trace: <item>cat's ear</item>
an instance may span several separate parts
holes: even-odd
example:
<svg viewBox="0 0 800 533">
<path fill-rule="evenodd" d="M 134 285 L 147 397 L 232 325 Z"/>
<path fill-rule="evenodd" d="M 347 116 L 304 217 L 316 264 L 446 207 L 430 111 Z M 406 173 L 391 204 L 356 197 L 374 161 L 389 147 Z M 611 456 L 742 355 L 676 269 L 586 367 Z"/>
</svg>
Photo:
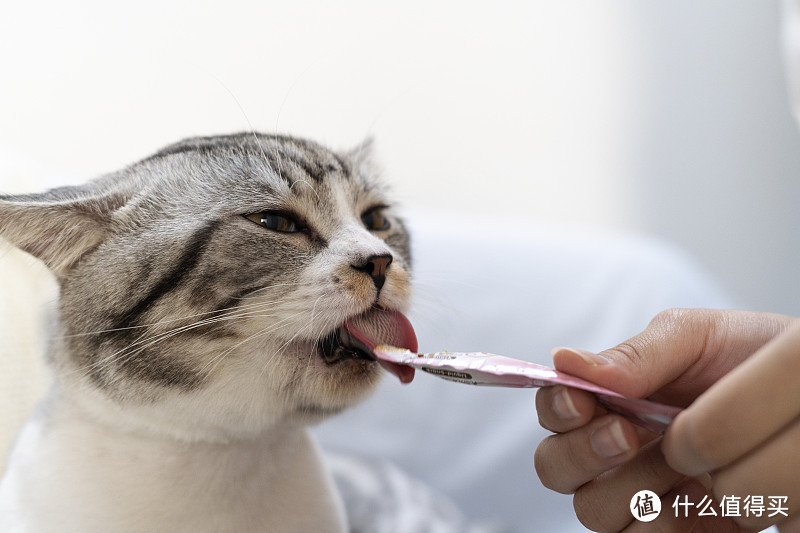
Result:
<svg viewBox="0 0 800 533">
<path fill-rule="evenodd" d="M 354 167 L 360 174 L 376 175 L 380 174 L 381 169 L 377 164 L 374 157 L 375 145 L 374 137 L 370 136 L 365 139 L 359 144 L 346 152 L 346 156 L 352 163 Z"/>
<path fill-rule="evenodd" d="M 63 276 L 84 254 L 101 243 L 111 231 L 111 213 L 123 205 L 127 199 L 116 193 L 92 194 L 78 188 L 62 188 L 39 194 L 12 196 L 0 196 L 0 235 L 14 245 L 40 259 L 59 277 Z"/>
<path fill-rule="evenodd" d="M 355 163 L 358 164 L 370 161 L 373 157 L 375 142 L 374 137 L 369 136 L 356 146 L 347 151 L 346 155 Z"/>
</svg>

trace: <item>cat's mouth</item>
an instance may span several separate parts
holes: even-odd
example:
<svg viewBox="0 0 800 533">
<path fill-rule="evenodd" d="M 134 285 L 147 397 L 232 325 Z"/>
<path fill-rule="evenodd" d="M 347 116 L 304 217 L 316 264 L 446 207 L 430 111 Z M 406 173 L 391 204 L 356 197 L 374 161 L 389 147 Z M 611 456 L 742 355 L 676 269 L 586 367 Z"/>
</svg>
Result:
<svg viewBox="0 0 800 533">
<path fill-rule="evenodd" d="M 407 318 L 399 311 L 379 309 L 373 309 L 365 313 L 347 320 L 339 327 L 318 342 L 319 353 L 326 364 L 333 365 L 346 360 L 373 362 L 377 361 L 371 350 L 377 345 L 386 344 L 405 348 L 413 351 L 417 351 L 417 341 L 415 332 Z M 378 361 L 386 370 L 397 376 L 402 382 L 407 383 L 413 380 L 414 373 L 412 368 L 382 361 Z"/>
<path fill-rule="evenodd" d="M 369 347 L 363 344 L 348 332 L 346 326 L 342 325 L 327 336 L 319 341 L 318 346 L 323 359 L 328 364 L 334 364 L 347 359 L 351 359 L 371 361 L 376 361 L 375 357 L 372 353 Z"/>
</svg>

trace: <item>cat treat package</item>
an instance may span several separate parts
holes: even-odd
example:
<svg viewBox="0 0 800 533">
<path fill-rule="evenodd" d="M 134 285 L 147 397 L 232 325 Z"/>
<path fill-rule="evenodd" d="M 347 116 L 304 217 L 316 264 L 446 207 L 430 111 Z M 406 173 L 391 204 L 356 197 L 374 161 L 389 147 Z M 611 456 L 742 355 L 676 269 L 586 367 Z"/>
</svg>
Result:
<svg viewBox="0 0 800 533">
<path fill-rule="evenodd" d="M 592 392 L 604 407 L 623 416 L 646 429 L 662 434 L 681 409 L 642 399 L 627 397 L 584 380 L 542 365 L 484 352 L 439 352 L 428 354 L 420 354 L 406 349 L 383 345 L 378 345 L 372 351 L 380 361 L 400 367 L 405 366 L 416 368 L 446 380 L 464 384 L 520 388 L 541 387 L 555 385 L 562 385 Z"/>
</svg>

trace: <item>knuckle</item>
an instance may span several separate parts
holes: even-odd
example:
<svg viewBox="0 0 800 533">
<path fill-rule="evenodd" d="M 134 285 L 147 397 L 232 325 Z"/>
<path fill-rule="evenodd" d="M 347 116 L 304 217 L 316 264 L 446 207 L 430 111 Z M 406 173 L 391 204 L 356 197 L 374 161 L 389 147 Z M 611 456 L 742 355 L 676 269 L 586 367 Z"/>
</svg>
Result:
<svg viewBox="0 0 800 533">
<path fill-rule="evenodd" d="M 552 456 L 552 446 L 554 437 L 551 436 L 544 439 L 535 450 L 534 457 L 534 467 L 538 477 L 545 487 L 552 490 L 558 490 L 555 488 L 557 476 L 553 476 L 553 470 L 552 465 L 554 462 Z"/>
<path fill-rule="evenodd" d="M 704 309 L 669 308 L 655 315 L 643 331 L 603 353 L 631 371 L 643 380 L 641 390 L 649 390 L 651 376 L 641 370 L 651 368 L 655 360 L 665 352 L 677 352 L 682 354 L 685 352 L 702 353 L 704 344 L 708 342 L 708 338 L 713 335 L 719 316 L 712 311 Z"/>
<path fill-rule="evenodd" d="M 636 473 L 639 480 L 644 484 L 652 484 L 658 480 L 662 480 L 669 476 L 671 471 L 659 449 L 660 447 L 648 448 L 649 453 L 638 462 L 638 469 Z M 676 477 L 680 474 L 674 474 Z M 659 445 L 659 442 L 654 443 Z"/>
<path fill-rule="evenodd" d="M 534 455 L 534 466 L 537 474 L 544 486 L 549 489 L 562 494 L 570 494 L 574 492 L 576 486 L 575 479 L 575 467 L 576 463 L 575 453 L 571 444 L 572 439 L 562 436 L 554 435 L 544 439 L 537 448 Z"/>
<path fill-rule="evenodd" d="M 610 351 L 615 352 L 623 357 L 626 362 L 637 366 L 645 359 L 643 351 L 644 347 L 638 338 L 633 338 L 618 345 Z"/>
<path fill-rule="evenodd" d="M 696 308 L 671 308 L 660 312 L 650 322 L 648 329 L 653 329 L 658 331 L 663 334 L 679 333 L 680 331 L 693 330 L 699 325 L 701 331 L 706 328 L 701 326 L 712 327 L 720 317 L 720 313 L 714 310 Z"/>
<path fill-rule="evenodd" d="M 696 320 L 697 309 L 671 308 L 660 312 L 653 317 L 645 330 L 610 350 L 616 352 L 633 365 L 638 365 L 646 361 L 648 347 L 656 344 L 658 340 L 679 330 L 684 329 L 686 324 Z"/>
<path fill-rule="evenodd" d="M 611 523 L 611 513 L 608 512 L 608 499 L 604 497 L 602 492 L 597 490 L 591 482 L 580 488 L 574 495 L 573 500 L 573 506 L 576 516 L 583 526 L 590 530 L 599 532 L 608 531 L 614 531 L 618 529 L 615 525 Z"/>
<path fill-rule="evenodd" d="M 690 309 L 678 308 L 670 308 L 659 312 L 651 321 L 649 325 L 659 327 L 674 324 L 683 320 L 687 314 L 694 312 Z"/>
</svg>

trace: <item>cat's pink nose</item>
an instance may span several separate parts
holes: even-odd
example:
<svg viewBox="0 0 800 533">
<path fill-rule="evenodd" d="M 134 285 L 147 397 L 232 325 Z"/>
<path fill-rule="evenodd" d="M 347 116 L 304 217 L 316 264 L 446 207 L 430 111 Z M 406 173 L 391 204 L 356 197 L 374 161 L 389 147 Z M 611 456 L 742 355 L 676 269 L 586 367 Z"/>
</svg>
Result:
<svg viewBox="0 0 800 533">
<path fill-rule="evenodd" d="M 370 275 L 377 289 L 380 291 L 385 282 L 386 276 L 386 272 L 393 260 L 393 257 L 389 254 L 383 254 L 381 255 L 374 255 L 369 257 L 360 265 L 350 265 L 355 269 L 359 271 L 364 272 Z"/>
</svg>

